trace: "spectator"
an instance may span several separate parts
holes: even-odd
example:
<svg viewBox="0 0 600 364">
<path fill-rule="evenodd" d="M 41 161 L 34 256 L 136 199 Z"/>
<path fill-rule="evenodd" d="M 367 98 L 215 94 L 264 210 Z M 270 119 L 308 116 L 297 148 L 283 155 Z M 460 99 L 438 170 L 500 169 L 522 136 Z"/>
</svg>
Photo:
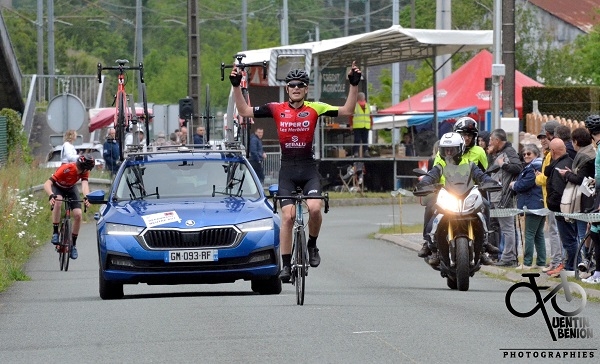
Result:
<svg viewBox="0 0 600 364">
<path fill-rule="evenodd" d="M 570 158 L 574 160 L 577 152 L 576 151 L 571 140 L 571 130 L 568 126 L 564 125 L 558 125 L 555 129 L 555 136 L 563 141 L 565 144 L 567 152 Z"/>
<path fill-rule="evenodd" d="M 180 129 L 180 140 L 181 144 L 186 145 L 188 140 L 188 130 L 186 126 L 182 126 Z"/>
<path fill-rule="evenodd" d="M 61 151 L 61 164 L 71 163 L 77 161 L 78 157 L 78 154 L 75 147 L 74 148 L 74 143 L 77 138 L 77 132 L 74 130 L 67 130 L 64 135 L 64 142 Z"/>
<path fill-rule="evenodd" d="M 249 150 L 250 154 L 250 163 L 255 171 L 262 185 L 264 182 L 264 174 L 263 163 L 267 156 L 263 149 L 262 138 L 264 134 L 264 130 L 261 128 L 257 128 L 251 136 L 250 141 L 250 146 Z"/>
<path fill-rule="evenodd" d="M 503 187 L 502 191 L 490 193 L 491 202 L 495 208 L 510 208 L 514 206 L 512 195 L 509 188 L 510 183 L 519 175 L 522 170 L 521 162 L 516 151 L 507 140 L 506 132 L 502 129 L 495 129 L 490 135 L 490 144 L 488 148 L 492 157 L 493 162 L 490 168 L 499 167 L 500 169 L 490 175 L 493 179 L 501 183 Z M 506 266 L 513 267 L 517 265 L 516 243 L 515 232 L 515 221 L 514 217 L 501 217 L 496 219 L 500 228 L 500 234 L 504 241 L 504 246 L 501 257 L 495 264 L 498 266 Z"/>
<path fill-rule="evenodd" d="M 196 128 L 196 132 L 193 137 L 193 144 L 199 145 L 203 145 L 204 143 L 204 139 L 205 129 L 203 126 L 199 126 Z"/>
<path fill-rule="evenodd" d="M 517 207 L 522 210 L 525 206 L 529 209 L 540 209 L 544 207 L 542 199 L 542 188 L 535 183 L 536 171 L 540 172 L 542 164 L 539 148 L 532 144 L 524 144 L 522 150 L 523 158 L 526 164 L 522 171 L 514 182 L 510 183 L 510 188 L 514 190 L 517 194 Z M 525 215 L 525 234 L 524 241 L 525 245 L 523 253 L 523 264 L 519 267 L 522 269 L 528 269 L 540 267 L 544 267 L 546 263 L 546 250 L 544 232 L 544 228 L 545 216 L 527 213 Z M 533 264 L 534 248 L 537 256 L 535 264 Z"/>
<path fill-rule="evenodd" d="M 119 168 L 120 156 L 119 145 L 116 139 L 116 131 L 114 128 L 110 128 L 107 134 L 105 143 L 103 145 L 103 159 L 104 157 L 106 167 L 112 175 L 116 174 Z"/>
<path fill-rule="evenodd" d="M 576 153 L 573 163 L 571 168 L 567 167 L 559 171 L 560 175 L 568 181 L 576 185 L 581 185 L 585 177 L 594 177 L 595 173 L 595 164 L 596 152 L 593 147 L 592 143 L 592 138 L 589 132 L 584 128 L 578 128 L 573 131 L 572 136 L 573 139 L 572 144 Z M 574 212 L 590 212 L 593 208 L 594 196 L 586 196 L 577 190 L 577 192 L 580 197 L 575 200 L 580 202 L 575 207 Z M 577 233 L 578 241 L 581 241 L 587 232 L 587 222 L 580 220 L 576 220 Z M 560 126 L 557 130 L 557 136 L 560 135 Z"/>
<path fill-rule="evenodd" d="M 369 131 L 372 127 L 373 120 L 371 115 L 370 106 L 366 99 L 365 93 L 359 92 L 357 96 L 357 102 L 355 107 L 353 116 L 351 116 L 350 120 L 353 131 L 354 139 L 353 153 L 354 157 L 364 156 L 365 157 L 369 156 L 368 151 L 368 141 Z"/>
<path fill-rule="evenodd" d="M 552 157 L 552 162 L 545 168 L 543 172 L 547 179 L 546 189 L 547 188 L 546 204 L 551 211 L 560 212 L 560 206 L 562 194 L 566 186 L 566 182 L 563 176 L 559 172 L 560 169 L 571 168 L 573 160 L 568 156 L 564 142 L 558 138 L 554 138 L 549 144 Z M 566 260 L 554 270 L 546 272 L 551 276 L 558 276 L 559 272 L 564 269 L 570 274 L 574 274 L 575 261 L 577 250 L 577 232 L 575 224 L 566 220 L 561 216 L 556 216 L 557 226 L 563 249 L 566 255 Z"/>
<path fill-rule="evenodd" d="M 181 144 L 180 141 L 177 129 L 176 131 L 170 134 L 169 138 L 168 145 L 179 145 Z"/>
<path fill-rule="evenodd" d="M 404 145 L 405 149 L 405 155 L 408 156 L 415 156 L 411 132 L 410 134 L 410 131 L 403 135 L 403 140 L 401 143 Z"/>
<path fill-rule="evenodd" d="M 166 138 L 165 133 L 161 131 L 161 132 L 158 133 L 157 137 L 152 144 L 152 145 L 157 146 L 161 146 L 168 145 Z"/>
<path fill-rule="evenodd" d="M 562 245 L 559 237 L 556 219 L 554 212 L 550 211 L 546 218 L 548 225 L 548 235 L 550 247 L 550 261 L 547 266 L 542 269 L 542 272 L 548 272 L 557 269 L 562 263 Z M 543 125 L 537 137 L 541 144 L 544 155 L 541 171 L 543 171 L 552 161 L 552 154 L 550 153 L 549 144 L 554 137 L 554 133 L 549 133 L 546 129 L 547 125 L 552 131 L 559 124 L 554 121 L 549 121 Z M 542 188 L 544 206 L 547 207 L 547 177 L 542 173 L 536 173 L 536 184 Z"/>
</svg>

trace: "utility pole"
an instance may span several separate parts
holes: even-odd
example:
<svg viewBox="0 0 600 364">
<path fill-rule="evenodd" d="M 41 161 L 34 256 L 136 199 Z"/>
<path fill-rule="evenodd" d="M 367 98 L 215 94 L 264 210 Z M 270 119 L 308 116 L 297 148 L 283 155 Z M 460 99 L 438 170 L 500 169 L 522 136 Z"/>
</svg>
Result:
<svg viewBox="0 0 600 364">
<path fill-rule="evenodd" d="M 247 6 L 247 0 L 242 0 L 242 21 L 241 25 L 242 45 L 242 51 L 243 51 L 247 50 L 248 46 L 247 45 L 247 11 L 248 13 Z"/>
<path fill-rule="evenodd" d="M 503 61 L 506 73 L 503 81 L 502 96 L 502 117 L 515 117 L 515 11 L 515 0 L 503 0 L 502 21 L 502 39 Z"/>
<path fill-rule="evenodd" d="M 493 28 L 494 42 L 493 40 L 494 49 L 492 69 L 492 113 L 492 129 L 496 129 L 500 127 L 500 85 L 501 77 L 504 76 L 504 69 L 501 63 L 502 54 L 501 50 L 502 44 L 501 23 L 502 19 L 502 0 L 494 0 Z"/>
<path fill-rule="evenodd" d="M 192 100 L 193 104 L 192 125 L 200 126 L 199 104 L 200 106 L 199 99 L 200 95 L 199 91 L 200 85 L 200 53 L 199 46 L 198 23 L 197 15 L 198 11 L 198 0 L 188 0 L 188 19 L 187 17 L 188 30 L 188 95 Z M 190 139 L 192 130 L 188 127 L 188 142 Z"/>
<path fill-rule="evenodd" d="M 54 97 L 55 83 L 55 61 L 54 46 L 55 48 L 54 39 L 54 0 L 48 0 L 47 5 L 48 34 L 48 74 L 49 78 L 48 87 L 48 100 L 50 100 Z"/>
<path fill-rule="evenodd" d="M 348 36 L 349 34 L 349 0 L 345 0 L 344 17 L 344 36 Z"/>
<path fill-rule="evenodd" d="M 143 63 L 143 30 L 142 9 L 142 5 L 141 0 L 136 0 L 136 11 L 135 34 L 136 53 L 135 60 L 135 66 L 139 66 L 139 63 Z M 138 88 L 138 102 L 143 102 L 142 93 L 142 86 L 141 79 L 139 79 L 139 73 L 136 73 L 136 76 Z M 147 139 L 151 136 L 146 136 Z"/>
</svg>

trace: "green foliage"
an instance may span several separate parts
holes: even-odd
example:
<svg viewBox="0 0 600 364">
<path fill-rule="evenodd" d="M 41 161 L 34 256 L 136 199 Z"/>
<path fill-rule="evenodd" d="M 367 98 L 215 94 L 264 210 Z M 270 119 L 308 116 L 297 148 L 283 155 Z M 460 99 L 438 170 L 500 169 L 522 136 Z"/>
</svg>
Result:
<svg viewBox="0 0 600 364">
<path fill-rule="evenodd" d="M 7 119 L 7 138 L 8 160 L 19 163 L 24 162 L 28 164 L 33 161 L 27 138 L 22 128 L 20 115 L 15 111 L 11 109 L 2 109 L 0 112 L 0 116 L 5 116 Z"/>
</svg>

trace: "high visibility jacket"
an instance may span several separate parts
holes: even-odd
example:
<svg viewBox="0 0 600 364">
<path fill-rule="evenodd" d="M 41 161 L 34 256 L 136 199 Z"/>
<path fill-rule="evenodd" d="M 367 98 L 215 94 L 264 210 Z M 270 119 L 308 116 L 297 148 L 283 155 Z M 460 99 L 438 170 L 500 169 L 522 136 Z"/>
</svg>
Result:
<svg viewBox="0 0 600 364">
<path fill-rule="evenodd" d="M 365 103 L 365 110 L 357 103 L 355 107 L 354 114 L 352 120 L 352 126 L 355 130 L 359 128 L 370 129 L 371 127 L 371 111 L 369 103 Z"/>
<path fill-rule="evenodd" d="M 484 150 L 479 145 L 475 145 L 463 154 L 463 158 L 465 158 L 470 161 L 474 163 L 481 169 L 484 171 L 488 168 L 488 163 L 487 156 Z M 442 166 L 446 165 L 445 164 L 444 160 L 439 153 L 435 156 L 434 164 L 440 164 L 443 162 Z"/>
</svg>

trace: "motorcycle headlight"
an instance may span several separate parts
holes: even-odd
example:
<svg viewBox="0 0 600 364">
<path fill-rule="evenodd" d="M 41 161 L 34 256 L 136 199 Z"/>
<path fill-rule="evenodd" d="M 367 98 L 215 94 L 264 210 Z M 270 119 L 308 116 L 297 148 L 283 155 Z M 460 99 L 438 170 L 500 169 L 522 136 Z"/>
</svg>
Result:
<svg viewBox="0 0 600 364">
<path fill-rule="evenodd" d="M 477 195 L 475 194 L 471 194 L 465 199 L 464 204 L 464 210 L 467 210 L 472 209 L 477 201 Z"/>
<path fill-rule="evenodd" d="M 437 204 L 443 209 L 449 211 L 456 212 L 460 212 L 460 200 L 455 197 L 448 192 L 444 189 L 441 189 L 438 195 L 437 200 Z"/>
</svg>

